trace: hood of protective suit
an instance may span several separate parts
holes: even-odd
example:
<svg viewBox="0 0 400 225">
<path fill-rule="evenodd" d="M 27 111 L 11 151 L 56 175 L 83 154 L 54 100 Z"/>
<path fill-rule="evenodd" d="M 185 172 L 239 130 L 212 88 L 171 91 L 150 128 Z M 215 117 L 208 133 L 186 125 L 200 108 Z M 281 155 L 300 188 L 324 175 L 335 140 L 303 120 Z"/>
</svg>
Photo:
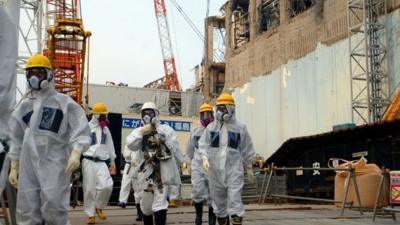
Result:
<svg viewBox="0 0 400 225">
<path fill-rule="evenodd" d="M 142 125 L 150 124 L 154 124 L 156 127 L 159 126 L 160 122 L 160 119 L 158 110 L 156 110 L 152 109 L 155 111 L 155 115 L 152 119 L 151 117 L 151 123 L 147 123 L 145 120 L 147 119 L 143 117 L 142 119 L 141 117 L 141 121 Z"/>
</svg>

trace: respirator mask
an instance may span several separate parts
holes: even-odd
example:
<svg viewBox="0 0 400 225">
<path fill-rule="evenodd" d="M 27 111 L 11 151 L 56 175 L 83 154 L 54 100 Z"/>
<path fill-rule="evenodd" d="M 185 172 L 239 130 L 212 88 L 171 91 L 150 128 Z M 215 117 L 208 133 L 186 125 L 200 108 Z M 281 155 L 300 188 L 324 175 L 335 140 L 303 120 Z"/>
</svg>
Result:
<svg viewBox="0 0 400 225">
<path fill-rule="evenodd" d="M 216 114 L 217 120 L 221 121 L 222 122 L 230 120 L 233 116 L 234 112 L 234 106 L 230 105 L 217 105 L 216 108 Z"/>
<path fill-rule="evenodd" d="M 142 120 L 145 125 L 150 124 L 155 124 L 157 121 L 156 114 L 155 110 L 151 109 L 144 109 L 143 111 L 142 109 L 141 116 Z"/>
<path fill-rule="evenodd" d="M 26 70 L 26 75 L 28 84 L 30 88 L 37 91 L 40 90 L 48 89 L 50 83 L 53 78 L 53 74 L 52 71 L 46 68 L 38 67 L 34 67 L 36 68 L 30 68 Z"/>
</svg>

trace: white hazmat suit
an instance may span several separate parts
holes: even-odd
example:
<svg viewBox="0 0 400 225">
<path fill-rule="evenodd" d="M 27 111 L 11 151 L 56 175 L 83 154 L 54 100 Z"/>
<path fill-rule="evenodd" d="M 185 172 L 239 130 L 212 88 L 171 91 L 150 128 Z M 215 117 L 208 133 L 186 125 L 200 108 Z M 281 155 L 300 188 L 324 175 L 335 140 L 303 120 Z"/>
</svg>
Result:
<svg viewBox="0 0 400 225">
<path fill-rule="evenodd" d="M 6 156 L 5 151 L 9 151 L 10 140 L 9 139 L 9 132 L 10 132 L 8 124 L 13 109 L 15 105 L 16 91 L 16 77 L 15 70 L 16 72 L 17 53 L 18 47 L 17 43 L 18 39 L 17 30 L 18 25 L 14 23 L 4 8 L 0 6 L 0 107 L 0 159 L 3 159 L 0 163 L 0 191 L 5 190 L 8 174 L 9 160 Z"/>
<path fill-rule="evenodd" d="M 153 225 L 153 213 L 156 225 L 166 225 L 168 202 L 167 200 L 169 185 L 180 184 L 180 174 L 176 163 L 175 156 L 180 154 L 176 151 L 180 151 L 176 133 L 172 128 L 166 125 L 161 125 L 159 121 L 159 111 L 156 105 L 152 102 L 145 102 L 141 109 L 141 117 L 143 126 L 132 131 L 126 140 L 126 145 L 129 150 L 141 152 L 141 156 L 138 160 L 142 162 L 139 166 L 138 182 L 140 191 L 139 192 L 142 198 L 140 202 L 140 207 L 143 213 L 143 219 L 144 225 Z"/>
<path fill-rule="evenodd" d="M 244 173 L 243 162 L 247 165 L 251 163 L 255 157 L 255 151 L 249 134 L 245 125 L 236 121 L 234 117 L 221 123 L 218 119 L 208 125 L 199 141 L 199 152 L 209 160 L 209 181 L 211 197 L 216 206 L 214 212 L 218 218 L 226 218 L 228 215 L 233 216 L 243 217 L 245 212 L 242 200 L 242 189 L 244 185 Z"/>
<path fill-rule="evenodd" d="M 175 159 L 174 155 L 176 151 L 180 151 L 177 139 L 176 132 L 172 128 L 167 125 L 157 124 L 157 132 L 161 134 L 165 137 L 165 143 L 172 152 L 172 157 L 165 161 L 171 161 L 168 162 L 167 171 L 161 171 L 162 176 L 168 176 L 163 184 L 163 188 L 162 192 L 155 187 L 154 188 L 154 195 L 150 192 L 143 192 L 142 196 L 141 205 L 142 210 L 144 215 L 151 215 L 155 212 L 162 210 L 166 210 L 168 207 L 168 203 L 167 199 L 168 193 L 168 185 L 180 183 L 180 176 Z M 135 151 L 142 151 L 142 144 L 143 136 L 140 132 L 140 128 L 136 128 L 127 138 L 127 146 L 130 150 Z M 149 165 L 145 165 L 143 169 L 139 172 L 139 176 L 138 181 L 139 182 L 141 191 L 146 189 L 149 181 L 147 179 L 150 174 L 148 173 L 152 170 Z M 144 161 L 141 158 L 140 161 Z"/>
<path fill-rule="evenodd" d="M 138 168 L 139 162 L 137 162 L 137 157 L 138 151 L 132 151 L 128 150 L 126 146 L 125 147 L 123 151 L 123 155 L 125 160 L 125 164 L 121 183 L 121 187 L 119 197 L 119 202 L 122 203 L 127 203 L 131 188 L 132 189 L 134 190 L 135 197 L 135 201 L 137 204 L 140 200 L 139 195 L 135 192 L 137 192 L 136 188 L 138 175 Z"/>
<path fill-rule="evenodd" d="M 187 161 L 191 160 L 191 182 L 193 185 L 191 196 L 192 200 L 196 203 L 199 203 L 209 199 L 209 190 L 208 177 L 204 170 L 202 166 L 202 156 L 198 151 L 199 145 L 199 141 L 204 132 L 205 128 L 203 127 L 197 127 L 191 132 L 189 140 L 187 147 L 186 158 Z"/>
<path fill-rule="evenodd" d="M 0 107 L 0 141 L 3 142 L 7 140 L 9 132 L 8 122 L 15 104 L 16 90 L 16 74 L 15 76 L 17 57 L 17 51 L 18 47 L 17 42 L 17 26 L 12 20 L 4 8 L 0 6 Z M 0 153 L 3 152 L 3 146 L 0 142 Z"/>
<path fill-rule="evenodd" d="M 179 183 L 170 184 L 169 187 L 169 193 L 170 207 L 177 207 L 177 205 L 176 200 L 180 199 L 181 189 L 181 181 L 180 179 L 178 180 L 177 178 L 177 182 Z M 175 151 L 174 157 L 177 165 L 178 170 L 179 172 L 180 166 L 184 161 L 184 157 L 181 151 Z"/>
<path fill-rule="evenodd" d="M 214 212 L 215 205 L 213 203 L 210 197 L 209 182 L 208 174 L 204 170 L 202 163 L 202 155 L 198 152 L 199 145 L 199 141 L 201 137 L 204 133 L 205 128 L 202 126 L 200 127 L 194 128 L 190 135 L 185 158 L 187 162 L 191 161 L 191 182 L 193 186 L 192 190 L 191 197 L 194 203 L 194 206 L 196 210 L 196 214 L 195 225 L 202 224 L 203 202 L 206 201 L 208 202 L 209 210 L 209 225 L 215 224 L 215 220 L 216 220 Z"/>
<path fill-rule="evenodd" d="M 109 128 L 106 126 L 102 128 L 99 124 L 95 116 L 94 115 L 89 124 L 91 133 L 91 144 L 88 151 L 83 154 L 82 168 L 83 174 L 83 180 L 84 202 L 85 213 L 90 217 L 95 217 L 96 209 L 104 209 L 108 202 L 112 192 L 113 185 L 113 181 L 108 168 L 108 164 L 114 162 L 115 158 L 116 157 L 112 137 Z"/>
<path fill-rule="evenodd" d="M 11 160 L 19 161 L 19 173 L 17 204 L 17 224 L 22 225 L 36 225 L 40 224 L 55 225 L 69 225 L 68 213 L 70 198 L 70 180 L 65 171 L 71 150 L 85 152 L 90 144 L 90 132 L 87 119 L 82 108 L 69 97 L 55 91 L 53 82 L 48 89 L 37 91 L 32 91 L 32 95 L 26 99 L 16 108 L 11 117 L 10 122 L 12 144 L 10 154 Z"/>
<path fill-rule="evenodd" d="M 119 196 L 119 200 L 120 206 L 125 206 L 128 201 L 129 193 L 132 188 L 134 192 L 134 196 L 137 212 L 136 221 L 142 221 L 142 213 L 140 207 L 141 195 L 139 187 L 138 178 L 139 165 L 142 163 L 139 160 L 143 158 L 141 151 L 131 151 L 125 146 L 123 153 L 124 158 L 126 163 L 125 164 L 121 183 L 121 187 Z"/>
</svg>

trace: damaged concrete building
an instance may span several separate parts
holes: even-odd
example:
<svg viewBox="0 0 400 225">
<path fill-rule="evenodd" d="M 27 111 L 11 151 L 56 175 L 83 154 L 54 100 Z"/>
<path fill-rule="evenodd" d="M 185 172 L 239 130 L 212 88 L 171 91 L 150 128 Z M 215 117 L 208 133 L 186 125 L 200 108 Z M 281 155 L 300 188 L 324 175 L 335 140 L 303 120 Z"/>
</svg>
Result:
<svg viewBox="0 0 400 225">
<path fill-rule="evenodd" d="M 257 151 L 267 157 L 274 153 L 285 141 L 291 138 L 331 131 L 333 126 L 340 124 L 355 123 L 352 114 L 352 99 L 350 63 L 348 12 L 348 0 L 229 0 L 222 8 L 223 16 L 206 19 L 206 54 L 201 70 L 197 86 L 204 94 L 205 99 L 212 100 L 223 90 L 233 93 L 237 103 L 237 116 L 240 121 L 246 123 L 253 138 Z M 400 64 L 394 60 L 400 58 L 400 0 L 385 0 L 386 12 L 381 12 L 378 19 L 385 25 L 387 50 L 385 54 L 388 92 L 390 96 L 394 95 L 400 82 Z M 215 48 L 214 43 L 215 28 L 223 29 L 226 33 L 225 38 L 224 61 L 219 63 L 214 55 Z"/>
</svg>

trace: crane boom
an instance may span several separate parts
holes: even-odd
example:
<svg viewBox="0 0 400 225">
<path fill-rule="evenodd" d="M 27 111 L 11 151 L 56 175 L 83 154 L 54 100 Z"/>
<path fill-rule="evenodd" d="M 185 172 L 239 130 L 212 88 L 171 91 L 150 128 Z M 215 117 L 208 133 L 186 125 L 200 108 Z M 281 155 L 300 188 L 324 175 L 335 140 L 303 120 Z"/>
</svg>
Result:
<svg viewBox="0 0 400 225">
<path fill-rule="evenodd" d="M 171 41 L 168 23 L 167 16 L 167 11 L 166 7 L 165 0 L 154 0 L 154 4 L 155 12 L 158 28 L 159 36 L 161 47 L 163 59 L 163 63 L 165 75 L 165 88 L 169 90 L 180 91 L 181 89 L 176 68 L 175 59 L 173 54 Z"/>
</svg>

